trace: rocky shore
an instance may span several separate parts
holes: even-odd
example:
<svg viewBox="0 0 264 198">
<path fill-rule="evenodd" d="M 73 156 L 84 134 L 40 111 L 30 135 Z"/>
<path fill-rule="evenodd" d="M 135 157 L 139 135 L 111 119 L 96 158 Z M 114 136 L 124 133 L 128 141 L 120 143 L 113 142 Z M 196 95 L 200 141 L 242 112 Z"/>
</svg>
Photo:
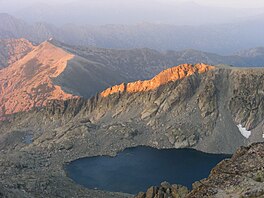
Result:
<svg viewBox="0 0 264 198">
<path fill-rule="evenodd" d="M 225 160 L 219 163 L 211 172 L 209 177 L 197 182 L 193 183 L 193 189 L 190 193 L 187 188 L 179 185 L 171 185 L 166 182 L 161 183 L 160 187 L 151 187 L 145 192 L 141 192 L 134 198 L 179 198 L 216 197 L 237 197 L 244 198 L 248 197 L 255 198 L 259 197 L 260 198 L 264 197 L 264 143 L 255 143 L 248 147 L 242 147 L 239 149 L 237 151 L 230 160 Z"/>
<path fill-rule="evenodd" d="M 142 192 L 138 193 L 139 194 L 134 197 L 137 198 L 170 198 L 168 197 L 175 198 L 182 198 L 186 197 L 189 192 L 189 190 L 185 187 L 180 185 L 174 184 L 172 185 L 167 182 L 162 182 L 160 186 L 161 187 L 151 187 L 145 192 L 147 193 Z"/>
</svg>

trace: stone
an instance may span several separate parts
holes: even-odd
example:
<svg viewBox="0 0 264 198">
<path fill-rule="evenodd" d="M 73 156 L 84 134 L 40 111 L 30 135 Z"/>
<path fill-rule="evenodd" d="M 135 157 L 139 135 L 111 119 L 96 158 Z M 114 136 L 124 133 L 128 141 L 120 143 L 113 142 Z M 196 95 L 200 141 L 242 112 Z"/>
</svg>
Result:
<svg viewBox="0 0 264 198">
<path fill-rule="evenodd" d="M 170 183 L 169 183 L 165 181 L 161 183 L 161 187 L 165 188 L 166 189 L 171 188 L 171 187 Z"/>
<path fill-rule="evenodd" d="M 140 192 L 134 197 L 137 198 L 146 198 L 146 193 L 142 192 Z"/>
<path fill-rule="evenodd" d="M 163 190 L 161 189 L 159 189 L 157 195 L 153 197 L 156 198 L 165 198 L 165 194 Z"/>
<path fill-rule="evenodd" d="M 186 196 L 189 192 L 188 188 L 184 186 L 173 184 L 171 189 L 172 191 L 172 193 L 171 193 L 173 197 L 174 198 L 182 198 Z"/>
<path fill-rule="evenodd" d="M 146 198 L 152 198 L 157 194 L 158 190 L 158 188 L 153 186 L 154 187 L 150 187 L 147 191 L 146 194 Z"/>
</svg>

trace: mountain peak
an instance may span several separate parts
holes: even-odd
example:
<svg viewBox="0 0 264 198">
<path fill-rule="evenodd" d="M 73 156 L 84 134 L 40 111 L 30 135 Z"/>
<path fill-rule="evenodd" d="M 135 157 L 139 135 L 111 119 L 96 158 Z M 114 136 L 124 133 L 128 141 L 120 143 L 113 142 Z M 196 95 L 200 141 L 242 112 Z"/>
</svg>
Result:
<svg viewBox="0 0 264 198">
<path fill-rule="evenodd" d="M 103 97 L 107 97 L 109 95 L 121 92 L 128 92 L 132 93 L 137 92 L 141 92 L 153 90 L 157 88 L 162 85 L 166 84 L 170 82 L 179 80 L 185 77 L 191 76 L 191 75 L 204 73 L 215 68 L 214 66 L 208 65 L 201 63 L 199 64 L 194 64 L 196 65 L 188 64 L 184 64 L 174 67 L 168 69 L 161 72 L 156 76 L 150 80 L 142 81 L 137 81 L 132 83 L 117 85 L 107 89 L 101 93 L 102 98 Z"/>
<path fill-rule="evenodd" d="M 0 115 L 10 114 L 22 111 L 26 111 L 38 106 L 45 106 L 49 100 L 57 99 L 62 100 L 68 99 L 74 97 L 73 95 L 66 93 L 58 86 L 53 83 L 52 78 L 54 78 L 61 74 L 65 69 L 68 61 L 74 57 L 74 55 L 70 54 L 46 41 L 37 46 L 35 46 L 33 50 L 17 61 L 0 71 Z"/>
</svg>

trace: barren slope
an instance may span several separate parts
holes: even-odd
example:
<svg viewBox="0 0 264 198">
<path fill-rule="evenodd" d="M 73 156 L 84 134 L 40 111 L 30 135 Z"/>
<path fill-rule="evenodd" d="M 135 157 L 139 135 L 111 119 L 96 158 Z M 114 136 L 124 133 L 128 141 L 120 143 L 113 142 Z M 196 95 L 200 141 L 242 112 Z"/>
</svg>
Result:
<svg viewBox="0 0 264 198">
<path fill-rule="evenodd" d="M 24 39 L 2 39 L 4 40 L 0 40 L 0 69 L 6 67 L 11 64 L 15 62 L 23 57 L 28 53 L 34 49 L 34 46 L 28 41 Z"/>
<path fill-rule="evenodd" d="M 60 87 L 53 84 L 52 79 L 56 77 L 64 71 L 68 61 L 74 57 L 74 56 L 54 46 L 48 42 L 44 42 L 21 59 L 15 62 L 8 67 L 0 70 L 0 115 L 9 114 L 21 111 L 26 111 L 34 107 L 46 105 L 47 101 L 54 99 L 65 100 L 73 97 L 72 95 L 64 92 Z"/>
</svg>

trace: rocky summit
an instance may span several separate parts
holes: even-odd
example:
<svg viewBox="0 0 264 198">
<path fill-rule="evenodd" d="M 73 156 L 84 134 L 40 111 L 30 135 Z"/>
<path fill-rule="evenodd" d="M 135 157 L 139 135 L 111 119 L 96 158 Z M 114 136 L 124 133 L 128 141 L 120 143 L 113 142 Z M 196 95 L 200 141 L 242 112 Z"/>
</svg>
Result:
<svg viewBox="0 0 264 198">
<path fill-rule="evenodd" d="M 201 74 L 206 72 L 209 70 L 214 69 L 214 67 L 209 65 L 201 64 L 192 65 L 188 64 L 184 64 L 177 67 L 174 67 L 163 71 L 156 76 L 150 80 L 140 81 L 124 84 L 126 83 L 109 88 L 101 93 L 101 96 L 106 97 L 112 94 L 127 92 L 129 93 L 144 92 L 154 90 L 161 86 L 174 81 L 179 80 L 192 75 L 197 74 Z"/>
</svg>

